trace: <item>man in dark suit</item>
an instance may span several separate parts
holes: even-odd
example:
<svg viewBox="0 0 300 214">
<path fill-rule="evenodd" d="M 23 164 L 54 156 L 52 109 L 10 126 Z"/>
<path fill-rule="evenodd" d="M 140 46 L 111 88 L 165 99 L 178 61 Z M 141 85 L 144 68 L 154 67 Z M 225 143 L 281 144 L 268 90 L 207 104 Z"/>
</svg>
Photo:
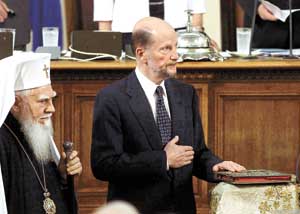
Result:
<svg viewBox="0 0 300 214">
<path fill-rule="evenodd" d="M 26 44 L 29 43 L 30 39 L 30 32 L 31 28 L 29 18 L 29 1 L 27 0 L 8 0 L 4 1 L 0 0 L 0 28 L 12 28 L 16 29 L 15 42 L 15 49 L 20 50 L 25 50 L 26 48 Z M 15 13 L 15 15 L 9 15 L 8 13 L 9 9 L 13 10 Z"/>
<path fill-rule="evenodd" d="M 148 17 L 138 21 L 133 30 L 133 45 L 136 56 L 137 67 L 128 77 L 105 88 L 99 92 L 96 99 L 94 113 L 91 158 L 92 171 L 97 179 L 109 181 L 108 200 L 120 199 L 130 202 L 136 206 L 141 213 L 177 213 L 192 214 L 196 212 L 193 192 L 192 179 L 193 175 L 209 181 L 213 181 L 213 171 L 224 170 L 238 171 L 246 169 L 232 161 L 223 161 L 214 155 L 205 145 L 201 121 L 198 109 L 198 99 L 195 89 L 191 86 L 171 78 L 176 74 L 176 63 L 178 56 L 176 51 L 177 35 L 171 26 L 159 18 Z"/>
<path fill-rule="evenodd" d="M 257 13 L 253 42 L 253 48 L 280 48 L 289 49 L 289 18 L 284 22 L 279 20 L 262 4 L 258 2 Z M 254 7 L 254 0 L 238 0 L 245 13 L 244 20 L 245 26 L 251 26 L 252 19 Z M 300 48 L 300 11 L 293 13 L 293 48 Z M 285 9 L 285 10 L 289 8 L 289 0 L 268 0 L 277 6 L 281 9 Z M 300 9 L 300 0 L 293 0 L 292 9 Z"/>
</svg>

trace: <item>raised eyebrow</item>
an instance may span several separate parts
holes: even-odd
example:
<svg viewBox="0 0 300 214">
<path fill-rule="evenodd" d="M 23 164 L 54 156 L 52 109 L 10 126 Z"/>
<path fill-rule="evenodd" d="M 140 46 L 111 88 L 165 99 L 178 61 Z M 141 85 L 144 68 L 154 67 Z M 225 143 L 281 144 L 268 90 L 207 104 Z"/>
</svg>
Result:
<svg viewBox="0 0 300 214">
<path fill-rule="evenodd" d="M 38 98 L 38 100 L 47 100 L 53 98 L 57 96 L 57 92 L 56 94 L 55 90 L 52 96 L 46 95 L 40 95 Z"/>
<path fill-rule="evenodd" d="M 40 95 L 38 98 L 38 100 L 46 100 L 51 98 L 47 95 Z"/>
</svg>

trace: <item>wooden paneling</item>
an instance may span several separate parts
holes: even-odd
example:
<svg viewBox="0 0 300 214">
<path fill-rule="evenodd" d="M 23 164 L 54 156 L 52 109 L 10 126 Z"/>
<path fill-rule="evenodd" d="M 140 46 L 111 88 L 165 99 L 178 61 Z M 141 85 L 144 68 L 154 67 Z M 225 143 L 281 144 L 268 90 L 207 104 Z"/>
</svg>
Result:
<svg viewBox="0 0 300 214">
<path fill-rule="evenodd" d="M 216 152 L 225 159 L 233 160 L 239 162 L 248 168 L 256 169 L 261 168 L 272 169 L 290 173 L 295 173 L 295 169 L 296 157 L 299 151 L 300 135 L 300 85 L 291 83 L 259 83 L 255 84 L 247 83 L 242 84 L 226 84 L 221 86 L 217 86 L 214 90 L 214 97 L 215 101 L 214 110 L 215 124 L 214 122 L 215 132 L 213 133 Z"/>
<path fill-rule="evenodd" d="M 203 126 L 203 130 L 205 135 L 205 141 L 207 144 L 208 124 L 208 89 L 207 84 L 195 83 L 191 83 L 195 88 L 196 89 L 199 101 L 199 113 L 200 111 Z M 208 186 L 207 182 L 203 181 L 201 181 L 197 178 L 193 176 L 193 186 L 196 203 L 196 206 L 199 213 L 201 209 L 203 214 L 204 209 L 207 214 L 209 210 L 208 205 L 208 200 L 209 202 L 208 195 Z"/>
<path fill-rule="evenodd" d="M 59 151 L 63 151 L 62 144 L 64 137 L 64 122 L 65 124 L 64 117 L 64 107 L 63 109 L 64 103 L 64 98 L 63 87 L 60 85 L 56 84 L 52 84 L 52 88 L 56 91 L 57 95 L 54 99 L 53 102 L 53 104 L 55 107 L 56 112 L 54 113 L 52 118 L 54 133 L 54 141 L 55 141 Z"/>
<path fill-rule="evenodd" d="M 90 161 L 91 138 L 92 130 L 93 107 L 96 94 L 104 85 L 100 83 L 81 83 L 70 81 L 62 81 L 64 82 L 52 84 L 54 89 L 57 93 L 57 96 L 54 101 L 54 104 L 56 108 L 56 112 L 53 117 L 54 128 L 55 132 L 55 141 L 60 151 L 62 151 L 62 143 L 66 140 L 71 140 L 74 144 L 75 149 L 79 152 L 79 156 L 84 167 L 83 172 L 80 176 L 75 177 L 75 183 L 79 204 L 79 214 L 86 214 L 90 213 L 101 204 L 106 203 L 107 183 L 95 179 L 91 172 Z"/>
<path fill-rule="evenodd" d="M 107 183 L 102 181 L 96 180 L 93 175 L 91 170 L 90 163 L 90 154 L 92 138 L 92 128 L 93 110 L 94 102 L 96 94 L 103 86 L 103 84 L 74 84 L 72 88 L 72 95 L 74 106 L 74 117 L 73 122 L 74 132 L 73 138 L 75 142 L 78 142 L 78 149 L 82 163 L 85 167 L 84 171 L 78 180 L 77 185 L 78 196 L 79 200 L 79 205 L 80 213 L 89 213 L 101 204 L 105 203 L 106 199 L 107 187 Z"/>
</svg>

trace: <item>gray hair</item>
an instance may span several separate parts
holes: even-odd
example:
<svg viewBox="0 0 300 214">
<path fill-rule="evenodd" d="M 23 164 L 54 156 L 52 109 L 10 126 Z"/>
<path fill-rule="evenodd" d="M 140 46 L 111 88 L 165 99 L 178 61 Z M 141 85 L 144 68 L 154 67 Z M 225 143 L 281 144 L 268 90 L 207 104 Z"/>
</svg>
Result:
<svg viewBox="0 0 300 214">
<path fill-rule="evenodd" d="M 135 51 L 138 46 L 147 47 L 152 42 L 151 38 L 152 34 L 150 29 L 137 29 L 139 30 L 135 30 L 132 34 L 132 48 L 134 53 Z"/>
</svg>

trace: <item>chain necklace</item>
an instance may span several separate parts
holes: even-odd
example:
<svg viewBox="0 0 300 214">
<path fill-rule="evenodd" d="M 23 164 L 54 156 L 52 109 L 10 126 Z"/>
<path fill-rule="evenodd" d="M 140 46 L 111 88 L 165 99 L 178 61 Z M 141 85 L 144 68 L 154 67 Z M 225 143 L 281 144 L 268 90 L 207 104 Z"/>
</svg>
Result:
<svg viewBox="0 0 300 214">
<path fill-rule="evenodd" d="M 41 164 L 42 167 L 43 183 L 42 182 L 40 176 L 39 176 L 35 167 L 24 147 L 21 143 L 19 139 L 9 126 L 5 123 L 4 124 L 10 132 L 14 137 L 25 154 L 29 162 L 33 169 L 38 180 L 40 185 L 44 192 L 43 194 L 45 198 L 43 201 L 43 207 L 44 209 L 46 214 L 56 214 L 56 206 L 54 202 L 50 197 L 51 194 L 49 192 L 46 185 L 46 182 L 44 168 L 44 164 Z"/>
</svg>

